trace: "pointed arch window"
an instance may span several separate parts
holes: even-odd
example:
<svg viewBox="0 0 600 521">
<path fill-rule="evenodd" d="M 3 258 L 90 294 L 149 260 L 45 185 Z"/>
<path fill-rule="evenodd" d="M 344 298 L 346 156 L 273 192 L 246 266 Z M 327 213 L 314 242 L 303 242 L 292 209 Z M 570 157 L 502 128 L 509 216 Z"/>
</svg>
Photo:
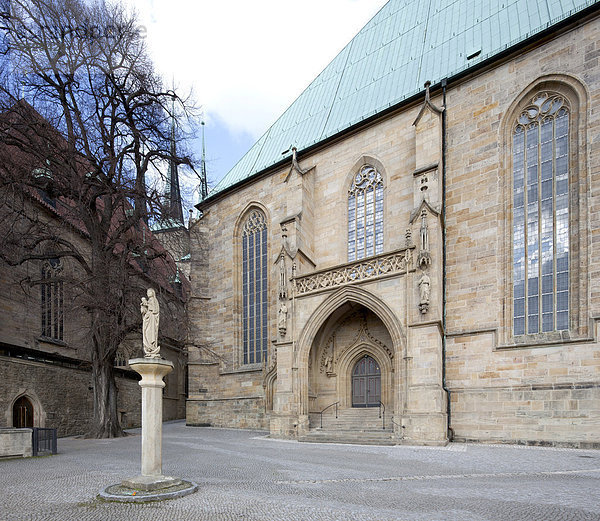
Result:
<svg viewBox="0 0 600 521">
<path fill-rule="evenodd" d="M 266 360 L 268 336 L 267 329 L 267 230 L 265 215 L 259 210 L 255 209 L 251 211 L 242 228 L 242 294 L 243 364 L 261 363 Z"/>
<path fill-rule="evenodd" d="M 63 341 L 64 331 L 64 308 L 63 281 L 59 279 L 62 272 L 62 264 L 59 258 L 50 258 L 42 265 L 41 274 L 41 335 L 52 340 Z"/>
<path fill-rule="evenodd" d="M 553 92 L 542 92 L 535 95 L 519 116 L 513 128 L 513 191 L 512 230 L 513 330 L 515 335 L 534 334 L 569 329 L 569 293 L 570 255 L 569 232 L 570 223 L 569 192 L 569 155 L 570 109 L 568 101 L 564 96 Z"/>
<path fill-rule="evenodd" d="M 348 261 L 350 262 L 366 257 L 383 253 L 383 179 L 380 173 L 371 165 L 364 165 L 354 178 L 348 193 Z"/>
</svg>

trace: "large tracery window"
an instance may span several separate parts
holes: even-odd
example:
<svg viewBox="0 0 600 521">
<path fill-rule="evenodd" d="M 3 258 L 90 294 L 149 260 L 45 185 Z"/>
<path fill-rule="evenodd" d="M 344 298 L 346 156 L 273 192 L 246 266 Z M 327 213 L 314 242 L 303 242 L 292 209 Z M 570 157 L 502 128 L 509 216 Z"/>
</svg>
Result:
<svg viewBox="0 0 600 521">
<path fill-rule="evenodd" d="M 43 264 L 41 272 L 42 283 L 41 284 L 41 335 L 47 338 L 60 341 L 63 341 L 64 331 L 64 311 L 63 284 L 62 280 L 58 280 L 62 271 L 62 265 L 59 258 L 51 258 Z"/>
<path fill-rule="evenodd" d="M 567 100 L 561 95 L 550 92 L 543 92 L 536 95 L 522 112 L 513 131 L 513 333 L 519 335 L 564 330 L 569 329 L 569 120 L 570 110 Z"/>
<path fill-rule="evenodd" d="M 366 257 L 383 253 L 383 180 L 381 175 L 373 166 L 365 165 L 356 175 L 348 194 L 348 261 L 353 261 Z"/>
<path fill-rule="evenodd" d="M 243 337 L 243 364 L 249 364 L 260 363 L 266 360 L 267 352 L 267 230 L 265 215 L 260 210 L 252 210 L 244 224 L 242 231 L 242 279 L 243 315 L 242 319 Z"/>
</svg>

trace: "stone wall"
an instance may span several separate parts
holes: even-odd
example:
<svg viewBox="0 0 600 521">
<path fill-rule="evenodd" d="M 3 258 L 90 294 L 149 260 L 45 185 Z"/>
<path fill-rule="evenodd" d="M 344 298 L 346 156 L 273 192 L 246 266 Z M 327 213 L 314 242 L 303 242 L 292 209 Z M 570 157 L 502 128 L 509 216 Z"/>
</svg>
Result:
<svg viewBox="0 0 600 521">
<path fill-rule="evenodd" d="M 204 363 L 192 363 L 189 368 L 190 380 L 189 396 L 192 398 L 187 401 L 186 424 L 194 426 L 208 426 L 268 429 L 268 418 L 265 408 L 265 393 L 262 383 L 262 371 L 222 373 L 218 363 Z"/>
<path fill-rule="evenodd" d="M 187 419 L 186 425 L 191 426 L 201 426 L 224 427 L 246 429 L 268 430 L 268 418 L 265 412 L 264 399 L 260 397 L 252 398 L 252 397 L 247 398 L 215 399 L 205 400 L 199 399 L 188 402 Z"/>
<path fill-rule="evenodd" d="M 87 432 L 93 409 L 91 372 L 83 370 L 0 356 L 0 427 L 12 427 L 12 405 L 19 396 L 26 396 L 32 403 L 34 410 L 34 427 L 56 428 L 58 436 L 78 435 Z M 124 428 L 140 426 L 141 416 L 141 392 L 136 379 L 117 377 L 118 399 L 118 408 Z"/>
<path fill-rule="evenodd" d="M 600 22 L 596 19 L 467 81 L 447 92 L 448 143 L 447 164 L 447 383 L 451 397 L 451 425 L 456 439 L 580 445 L 600 445 L 600 348 L 597 323 L 600 312 L 599 276 L 600 250 L 594 246 L 600 236 L 600 155 L 596 142 L 600 130 L 598 57 L 600 36 Z M 573 107 L 571 114 L 571 274 L 571 329 L 560 334 L 512 336 L 511 263 L 512 177 L 511 134 L 520 104 L 544 89 L 565 93 Z"/>
</svg>

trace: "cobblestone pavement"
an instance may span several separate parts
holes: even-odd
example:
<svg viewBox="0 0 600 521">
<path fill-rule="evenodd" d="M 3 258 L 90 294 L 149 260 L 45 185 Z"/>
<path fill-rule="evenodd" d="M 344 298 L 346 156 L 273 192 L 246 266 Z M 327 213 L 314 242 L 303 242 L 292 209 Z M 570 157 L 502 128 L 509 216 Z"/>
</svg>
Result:
<svg viewBox="0 0 600 521">
<path fill-rule="evenodd" d="M 182 421 L 163 425 L 163 473 L 198 482 L 200 487 L 197 493 L 179 499 L 143 504 L 106 503 L 96 497 L 100 489 L 140 473 L 140 431 L 126 438 L 110 440 L 59 439 L 57 455 L 38 458 L 0 460 L 0 520 L 78 520 L 261 520 L 291 521 L 296 520 L 459 520 L 463 521 L 574 520 L 600 520 L 600 451 L 584 450 L 453 444 L 443 448 L 383 447 L 300 443 L 270 439 L 262 432 L 188 427 Z"/>
</svg>

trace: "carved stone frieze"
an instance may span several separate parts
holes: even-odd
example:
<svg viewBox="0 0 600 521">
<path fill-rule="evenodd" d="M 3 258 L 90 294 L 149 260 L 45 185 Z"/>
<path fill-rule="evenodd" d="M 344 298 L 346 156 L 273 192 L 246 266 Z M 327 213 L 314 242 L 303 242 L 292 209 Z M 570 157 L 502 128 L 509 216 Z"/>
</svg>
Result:
<svg viewBox="0 0 600 521">
<path fill-rule="evenodd" d="M 336 288 L 348 284 L 366 280 L 374 279 L 395 273 L 400 274 L 405 273 L 413 267 L 406 261 L 411 257 L 406 254 L 407 248 L 390 253 L 385 254 L 366 260 L 362 260 L 350 263 L 330 269 L 294 278 L 296 295 L 301 295 L 323 290 Z"/>
</svg>

